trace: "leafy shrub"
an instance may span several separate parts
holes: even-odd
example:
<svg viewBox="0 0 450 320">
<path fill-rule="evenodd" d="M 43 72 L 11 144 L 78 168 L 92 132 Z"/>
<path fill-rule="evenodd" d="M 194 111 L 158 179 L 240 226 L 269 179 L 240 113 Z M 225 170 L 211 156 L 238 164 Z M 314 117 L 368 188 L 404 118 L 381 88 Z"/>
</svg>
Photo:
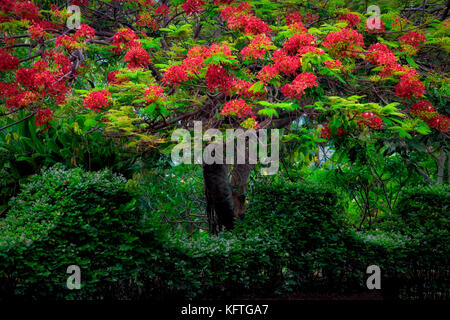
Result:
<svg viewBox="0 0 450 320">
<path fill-rule="evenodd" d="M 314 284 L 319 283 L 333 291 L 343 286 L 339 284 L 346 267 L 344 240 L 348 235 L 350 231 L 344 219 L 344 209 L 339 200 L 339 194 L 331 187 L 308 183 L 296 184 L 281 182 L 276 182 L 269 185 L 261 186 L 256 186 L 250 198 L 249 212 L 242 223 L 237 227 L 237 231 L 243 234 L 250 233 L 267 234 L 280 241 L 287 257 L 287 269 L 286 276 L 291 278 L 288 282 L 306 289 Z"/>
<path fill-rule="evenodd" d="M 143 250 L 140 236 L 140 218 L 135 205 L 136 201 L 133 192 L 125 188 L 126 180 L 107 171 L 91 173 L 78 169 L 65 170 L 58 165 L 31 178 L 30 183 L 25 186 L 19 196 L 11 201 L 11 209 L 5 219 L 0 221 L 0 278 L 4 286 L 3 291 L 27 297 L 75 298 L 81 295 L 99 298 L 108 294 L 110 287 L 119 287 L 119 279 L 132 279 L 143 266 L 144 262 L 135 258 L 136 250 Z M 83 290 L 69 291 L 66 287 L 66 270 L 69 265 L 77 265 L 81 267 Z M 146 238 L 148 248 L 154 244 Z"/>
<path fill-rule="evenodd" d="M 401 194 L 394 212 L 394 216 L 400 217 L 400 221 L 396 220 L 398 229 L 406 227 L 410 232 L 416 232 L 418 231 L 426 233 L 434 231 L 443 230 L 450 232 L 450 185 L 435 185 L 424 187 L 413 187 L 405 189 Z"/>
</svg>

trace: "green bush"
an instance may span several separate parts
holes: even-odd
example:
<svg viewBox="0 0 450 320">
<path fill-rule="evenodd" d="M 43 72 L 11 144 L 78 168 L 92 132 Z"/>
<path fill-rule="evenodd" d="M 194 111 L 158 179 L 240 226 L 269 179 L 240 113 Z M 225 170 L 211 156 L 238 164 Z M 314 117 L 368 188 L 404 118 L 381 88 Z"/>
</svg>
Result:
<svg viewBox="0 0 450 320">
<path fill-rule="evenodd" d="M 78 169 L 64 170 L 61 165 L 54 167 L 32 177 L 17 198 L 11 200 L 11 209 L 5 218 L 0 221 L 0 279 L 3 286 L 2 291 L 14 295 L 29 297 L 75 298 L 80 296 L 101 297 L 111 291 L 119 288 L 121 279 L 132 280 L 144 266 L 144 260 L 135 259 L 137 251 L 144 250 L 141 242 L 142 228 L 141 218 L 135 206 L 135 195 L 126 188 L 126 180 L 107 171 L 91 173 Z M 81 267 L 83 290 L 70 291 L 66 288 L 67 270 L 68 265 L 77 265 Z M 148 248 L 153 246 L 152 240 L 146 239 Z"/>
<path fill-rule="evenodd" d="M 450 185 L 435 185 L 426 187 L 413 187 L 403 190 L 400 196 L 394 211 L 394 216 L 398 216 L 401 220 L 397 225 L 398 228 L 406 227 L 409 231 L 415 232 L 419 231 L 424 233 L 435 232 L 439 230 L 445 230 L 450 233 Z"/>
<path fill-rule="evenodd" d="M 343 240 L 349 236 L 350 230 L 344 218 L 344 209 L 339 199 L 339 194 L 331 187 L 308 183 L 295 184 L 282 182 L 277 182 L 267 185 L 256 186 L 250 197 L 249 211 L 244 220 L 237 228 L 237 232 L 244 234 L 267 234 L 279 241 L 285 253 L 287 270 L 285 274 L 288 284 L 306 289 L 321 283 L 321 287 L 334 291 L 343 288 L 341 283 L 346 267 L 346 250 Z"/>
</svg>

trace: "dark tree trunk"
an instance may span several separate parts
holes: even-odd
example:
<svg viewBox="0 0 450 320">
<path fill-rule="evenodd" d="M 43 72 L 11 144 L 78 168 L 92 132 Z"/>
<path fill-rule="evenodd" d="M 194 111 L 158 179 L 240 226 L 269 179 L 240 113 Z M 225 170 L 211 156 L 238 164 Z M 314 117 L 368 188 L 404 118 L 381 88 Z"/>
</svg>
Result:
<svg viewBox="0 0 450 320">
<path fill-rule="evenodd" d="M 247 164 L 238 164 L 233 167 L 231 177 L 231 181 L 232 193 L 234 208 L 234 214 L 235 218 L 243 218 L 245 213 L 245 207 L 246 193 L 248 181 L 253 165 Z"/>
<path fill-rule="evenodd" d="M 234 225 L 234 207 L 232 195 L 232 191 L 228 176 L 228 168 L 226 164 L 203 164 L 203 172 L 205 188 L 205 192 L 207 203 L 207 211 L 210 233 L 213 234 L 217 234 L 223 230 L 232 230 Z"/>
<path fill-rule="evenodd" d="M 203 169 L 205 188 L 205 192 L 207 203 L 207 213 L 209 225 L 209 230 L 211 234 L 217 234 L 223 230 L 231 231 L 234 226 L 234 222 L 236 218 L 242 218 L 245 213 L 245 206 L 247 183 L 253 165 L 244 164 L 240 165 L 235 165 L 231 174 L 231 183 L 228 174 L 228 166 L 225 164 L 214 164 L 210 165 L 204 164 Z"/>
</svg>

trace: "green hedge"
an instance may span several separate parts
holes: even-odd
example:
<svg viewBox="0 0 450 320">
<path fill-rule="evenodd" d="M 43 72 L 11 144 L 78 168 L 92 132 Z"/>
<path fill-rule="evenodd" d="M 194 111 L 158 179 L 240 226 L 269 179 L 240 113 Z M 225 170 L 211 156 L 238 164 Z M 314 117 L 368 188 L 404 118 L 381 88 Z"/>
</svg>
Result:
<svg viewBox="0 0 450 320">
<path fill-rule="evenodd" d="M 11 203 L 11 209 L 6 218 L 0 220 L 0 299 L 15 297 L 34 299 L 136 299 L 268 297 L 278 293 L 297 292 L 344 292 L 367 291 L 365 284 L 367 266 L 374 264 L 382 269 L 382 293 L 389 298 L 437 298 L 448 297 L 449 289 L 448 261 L 449 243 L 444 228 L 432 233 L 378 230 L 371 232 L 355 232 L 346 222 L 344 209 L 340 203 L 338 193 L 331 187 L 305 183 L 300 184 L 280 183 L 259 186 L 251 191 L 248 213 L 237 225 L 233 234 L 223 233 L 217 237 L 202 234 L 193 239 L 170 238 L 152 217 L 157 216 L 149 212 L 145 214 L 136 205 L 136 194 L 127 187 L 126 180 L 107 171 L 87 173 L 79 169 L 66 170 L 57 165 L 34 178 Z M 80 265 L 82 273 L 82 290 L 71 290 L 66 289 L 67 265 Z"/>
<path fill-rule="evenodd" d="M 151 231 L 141 231 L 141 216 L 135 206 L 135 195 L 125 187 L 127 180 L 108 171 L 91 173 L 78 169 L 65 170 L 62 166 L 56 166 L 32 177 L 29 184 L 24 186 L 21 193 L 10 202 L 11 208 L 6 217 L 0 221 L 0 278 L 5 296 L 19 295 L 30 298 L 37 297 L 61 298 L 100 297 L 121 287 L 120 279 L 133 279 L 139 271 L 145 267 L 145 262 L 141 259 L 135 259 L 137 251 L 144 250 L 140 237 Z M 83 290 L 70 291 L 66 288 L 67 270 L 68 265 L 77 265 L 81 267 Z"/>
</svg>

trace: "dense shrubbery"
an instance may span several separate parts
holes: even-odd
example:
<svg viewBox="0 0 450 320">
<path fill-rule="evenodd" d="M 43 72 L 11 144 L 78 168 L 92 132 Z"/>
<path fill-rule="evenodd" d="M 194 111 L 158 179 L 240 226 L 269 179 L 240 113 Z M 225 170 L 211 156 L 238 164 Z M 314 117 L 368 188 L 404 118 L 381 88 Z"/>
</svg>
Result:
<svg viewBox="0 0 450 320">
<path fill-rule="evenodd" d="M 14 290 L 16 294 L 28 296 L 68 297 L 82 295 L 101 294 L 97 287 L 109 286 L 120 279 L 131 279 L 143 267 L 138 260 L 134 260 L 134 250 L 144 250 L 137 235 L 142 228 L 142 222 L 135 205 L 136 201 L 133 194 L 125 188 L 126 180 L 107 171 L 87 173 L 80 169 L 65 170 L 58 165 L 51 169 L 33 177 L 17 198 L 11 201 L 11 209 L 5 219 L 0 221 L 0 276 L 4 290 Z M 68 291 L 66 287 L 66 267 L 74 264 L 80 266 L 83 273 L 83 281 L 85 285 L 82 291 Z"/>
<path fill-rule="evenodd" d="M 404 232 L 383 230 L 355 233 L 345 219 L 345 214 L 337 193 L 331 187 L 312 184 L 273 183 L 255 188 L 251 195 L 248 215 L 237 225 L 234 234 L 224 233 L 215 238 L 202 232 L 190 239 L 167 237 L 167 232 L 154 220 L 158 215 L 140 213 L 134 193 L 124 179 L 107 172 L 87 173 L 79 169 L 66 170 L 57 166 L 31 179 L 19 196 L 11 201 L 12 208 L 5 219 L 1 220 L 0 249 L 0 297 L 10 298 L 14 295 L 31 298 L 43 297 L 72 299 L 123 298 L 210 298 L 250 296 L 263 297 L 290 292 L 350 292 L 367 290 L 365 284 L 367 266 L 374 264 L 382 269 L 382 291 L 385 296 L 414 298 L 430 297 L 441 298 L 449 293 L 448 254 L 448 238 L 431 236 L 419 230 L 413 234 L 406 228 Z M 448 194 L 438 188 L 413 202 L 400 199 L 399 204 L 421 207 L 424 201 L 433 202 L 442 201 L 436 208 L 447 205 Z M 69 291 L 66 287 L 66 267 L 73 264 L 80 265 L 82 272 L 82 290 Z M 398 214 L 406 210 L 399 206 Z M 414 193 L 405 192 L 405 198 Z"/>
</svg>

